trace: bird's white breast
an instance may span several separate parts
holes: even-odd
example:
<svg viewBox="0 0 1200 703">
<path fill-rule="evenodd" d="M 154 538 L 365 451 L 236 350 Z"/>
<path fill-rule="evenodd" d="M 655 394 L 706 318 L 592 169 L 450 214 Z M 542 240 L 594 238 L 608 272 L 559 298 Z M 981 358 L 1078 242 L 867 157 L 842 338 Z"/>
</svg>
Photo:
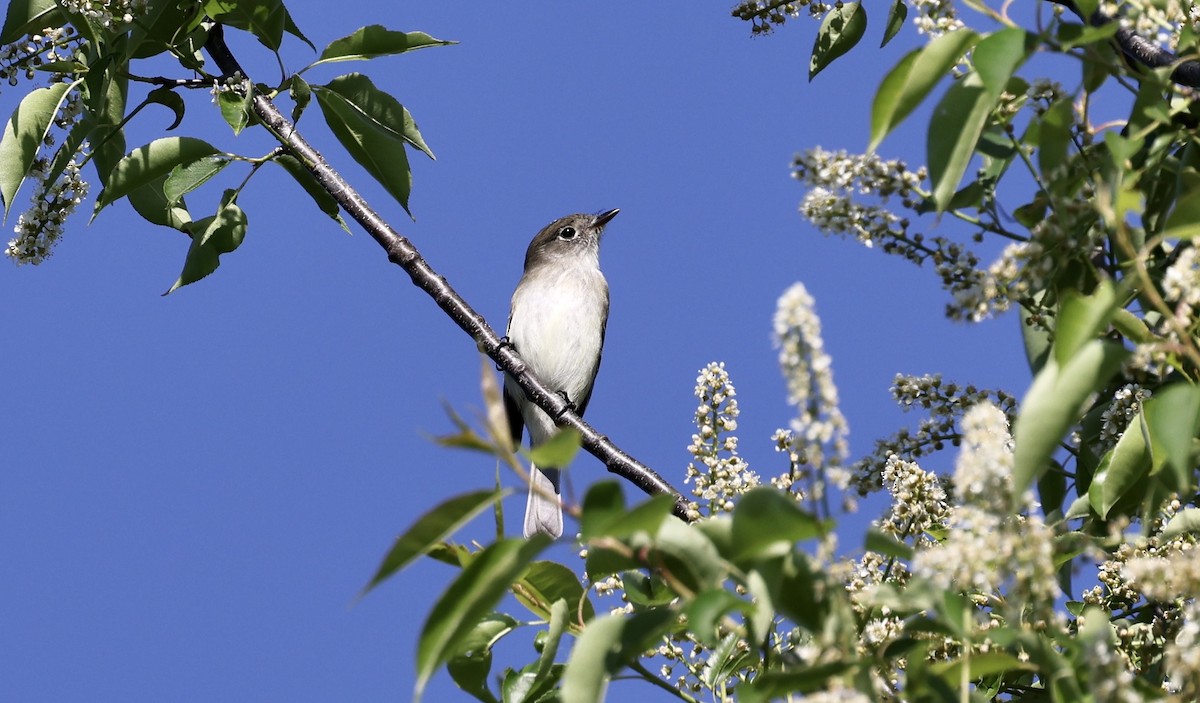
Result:
<svg viewBox="0 0 1200 703">
<path fill-rule="evenodd" d="M 589 392 L 596 373 L 608 301 L 607 284 L 595 261 L 586 259 L 576 263 L 542 267 L 542 271 L 527 279 L 514 293 L 508 335 L 519 353 L 536 375 L 556 390 L 565 392 L 573 402 L 578 402 Z"/>
</svg>

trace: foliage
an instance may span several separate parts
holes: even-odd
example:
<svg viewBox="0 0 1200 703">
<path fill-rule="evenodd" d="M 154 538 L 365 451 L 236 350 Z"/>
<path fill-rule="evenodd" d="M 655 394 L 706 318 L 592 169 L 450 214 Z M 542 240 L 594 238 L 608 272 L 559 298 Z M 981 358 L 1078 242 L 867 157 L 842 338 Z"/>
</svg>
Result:
<svg viewBox="0 0 1200 703">
<path fill-rule="evenodd" d="M 1185 57 L 1197 54 L 1194 19 L 1175 3 L 1042 2 L 1018 19 L 979 0 L 964 0 L 981 26 L 969 28 L 949 0 L 893 0 L 881 20 L 869 3 L 745 0 L 732 11 L 760 34 L 780 29 L 802 13 L 818 18 L 809 65 L 811 80 L 870 35 L 887 45 L 912 26 L 923 40 L 881 77 L 863 155 L 812 148 L 795 159 L 793 175 L 807 187 L 799 210 L 818 229 L 933 268 L 949 296 L 947 315 L 969 323 L 1016 309 L 1023 323 L 1021 345 L 1036 378 L 1022 397 L 932 377 L 898 377 L 892 391 L 901 406 L 926 413 L 915 431 L 901 430 L 852 464 L 812 297 L 799 284 L 780 296 L 775 324 L 781 367 L 796 417 L 774 435 L 782 469 L 765 481 L 738 452 L 735 387 L 719 363 L 700 370 L 687 480 L 694 488 L 688 524 L 673 517 L 670 495 L 628 506 L 617 484 L 598 483 L 570 513 L 578 519 L 585 572 L 541 558 L 549 543 L 505 538 L 498 490 L 472 491 L 433 508 L 399 538 L 366 588 L 370 591 L 423 555 L 459 568 L 418 635 L 417 694 L 442 666 L 463 690 L 482 701 L 599 700 L 612 678 L 629 675 L 678 698 L 902 700 L 1131 700 L 1200 697 L 1200 569 L 1192 553 L 1200 523 L 1196 464 L 1200 428 L 1200 266 L 1192 240 L 1200 233 L 1200 112 L 1186 83 L 1189 67 L 1129 49 L 1130 34 L 1153 38 Z M 22 186 L 34 192 L 5 253 L 17 263 L 42 263 L 62 236 L 64 220 L 86 197 L 88 164 L 102 187 L 93 216 L 124 197 L 145 220 L 191 238 L 174 290 L 210 274 L 244 240 L 249 222 L 238 196 L 263 163 L 280 164 L 324 213 L 344 225 L 334 193 L 285 145 L 259 157 L 233 154 L 192 136 L 164 136 L 127 152 L 124 127 L 152 104 L 172 110 L 175 130 L 186 116 L 185 90 L 208 90 L 234 133 L 260 126 L 255 100 L 290 98 L 296 121 L 313 101 L 339 143 L 408 210 L 412 184 L 408 149 L 433 155 L 405 106 L 356 72 L 313 85 L 303 76 L 314 66 L 394 55 L 450 42 L 370 25 L 327 45 L 312 63 L 272 85 L 210 72 L 202 51 L 224 26 L 247 32 L 277 55 L 286 40 L 309 43 L 280 0 L 13 0 L 0 33 L 0 69 L 11 85 L 34 80 L 0 137 L 0 194 L 9 213 Z M 457 432 L 442 443 L 494 454 L 519 473 L 524 467 L 507 440 L 495 378 L 485 367 L 486 422 L 481 433 L 454 415 Z M 857 494 L 883 493 L 890 500 L 859 549 L 840 555 L 832 528 Z M 927 118 L 927 164 L 915 170 L 877 153 L 899 124 Z M 211 215 L 194 219 L 185 198 L 238 163 L 248 170 Z M 540 629 L 532 661 L 492 674 L 496 643 L 531 626 Z M 474 548 L 450 541 L 456 530 L 491 506 L 496 512 L 495 542 Z M 948 446 L 959 446 L 950 477 L 920 466 Z M 579 435 L 567 432 L 540 450 L 571 455 Z M 180 79 L 140 73 L 148 60 L 180 67 Z M 1099 104 L 1124 111 L 1120 120 L 1094 123 Z M 507 594 L 532 615 L 532 622 L 504 612 Z M 917 226 L 941 228 L 929 238 Z"/>
<path fill-rule="evenodd" d="M 278 57 L 285 34 L 311 45 L 279 0 L 132 0 L 56 2 L 52 0 L 17 0 L 10 4 L 0 39 L 4 44 L 0 67 L 13 86 L 22 77 L 47 80 L 48 87 L 32 89 L 12 115 L 0 144 L 0 193 L 7 214 L 13 212 L 16 194 L 26 181 L 33 181 L 33 206 L 19 217 L 16 235 L 5 251 L 15 263 L 41 263 L 51 254 L 63 231 L 62 224 L 90 190 L 81 170 L 91 164 L 103 189 L 97 197 L 93 217 L 118 200 L 127 199 L 138 214 L 153 224 L 177 229 L 192 239 L 180 276 L 169 292 L 207 276 L 218 268 L 220 256 L 235 251 L 246 235 L 249 220 L 237 199 L 259 168 L 270 162 L 284 167 L 323 212 L 345 227 L 336 202 L 293 155 L 281 148 L 257 157 L 231 153 L 193 136 L 164 136 L 126 153 L 125 126 L 147 107 L 158 104 L 174 111 L 173 131 L 183 122 L 187 104 L 181 93 L 198 90 L 209 92 L 235 135 L 257 121 L 251 106 L 255 95 L 293 99 L 292 120 L 299 119 L 315 95 L 326 123 L 344 147 L 407 211 L 412 181 L 406 150 L 415 149 L 434 157 L 407 108 L 359 73 L 350 73 L 321 84 L 311 84 L 301 77 L 316 65 L 369 59 L 450 44 L 421 32 L 398 32 L 374 24 L 330 43 L 314 61 L 272 86 L 250 81 L 246 76 L 213 74 L 201 52 L 218 23 L 247 31 Z M 216 214 L 195 219 L 185 198 L 236 162 L 246 164 L 248 171 L 222 198 Z M 186 76 L 178 78 L 142 74 L 142 66 L 161 68 L 164 57 Z"/>
</svg>

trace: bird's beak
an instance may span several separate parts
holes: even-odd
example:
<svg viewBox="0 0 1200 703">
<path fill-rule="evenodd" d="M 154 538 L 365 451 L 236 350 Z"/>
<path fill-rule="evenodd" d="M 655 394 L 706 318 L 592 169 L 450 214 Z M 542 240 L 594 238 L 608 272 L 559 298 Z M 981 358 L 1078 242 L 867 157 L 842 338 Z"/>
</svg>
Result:
<svg viewBox="0 0 1200 703">
<path fill-rule="evenodd" d="M 596 215 L 593 223 L 593 227 L 602 227 L 604 226 L 619 213 L 619 209 L 612 209 Z"/>
</svg>

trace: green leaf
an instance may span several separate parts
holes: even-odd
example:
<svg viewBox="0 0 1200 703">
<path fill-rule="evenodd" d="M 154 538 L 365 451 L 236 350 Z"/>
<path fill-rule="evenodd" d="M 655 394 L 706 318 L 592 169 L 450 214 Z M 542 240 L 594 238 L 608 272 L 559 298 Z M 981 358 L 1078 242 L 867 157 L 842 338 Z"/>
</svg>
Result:
<svg viewBox="0 0 1200 703">
<path fill-rule="evenodd" d="M 574 612 L 567 600 L 561 599 L 552 604 L 549 616 L 549 625 L 546 637 L 542 643 L 542 647 L 536 669 L 536 679 L 545 680 L 550 676 L 562 637 L 569 623 L 574 616 Z M 590 621 L 594 615 L 586 619 Z"/>
<path fill-rule="evenodd" d="M 1051 456 L 1071 426 L 1075 424 L 1090 394 L 1102 388 L 1117 370 L 1129 353 L 1117 343 L 1099 340 L 1088 341 L 1064 366 L 1051 357 L 1037 375 L 1021 404 L 1021 412 L 1015 423 L 1014 432 L 1015 449 L 1014 500 L 1019 500 L 1024 493 L 1048 468 Z"/>
<path fill-rule="evenodd" d="M 751 654 L 745 649 L 745 641 L 736 632 L 731 632 L 719 641 L 705 661 L 699 677 L 700 681 L 712 691 L 720 691 L 735 673 L 751 661 Z"/>
<path fill-rule="evenodd" d="M 236 90 L 223 90 L 217 94 L 217 103 L 222 116 L 232 129 L 236 137 L 249 124 L 251 117 L 250 107 L 254 89 L 246 82 L 247 92 L 244 96 Z"/>
<path fill-rule="evenodd" d="M 933 197 L 939 213 L 944 212 L 957 189 L 970 162 L 987 119 L 997 100 L 985 87 L 977 73 L 971 73 L 964 79 L 953 84 L 939 102 L 930 120 L 927 138 L 927 158 L 930 177 L 934 189 Z"/>
<path fill-rule="evenodd" d="M 493 703 L 497 700 L 488 687 L 487 677 L 490 670 L 492 659 L 492 648 L 498 641 L 518 628 L 521 623 L 506 614 L 493 612 L 480 621 L 464 638 L 457 653 L 448 660 L 447 669 L 455 683 L 464 691 L 487 703 Z"/>
<path fill-rule="evenodd" d="M 15 42 L 30 34 L 35 34 L 47 27 L 60 27 L 66 25 L 66 18 L 54 0 L 10 0 L 3 28 L 0 32 L 0 45 L 7 45 Z"/>
<path fill-rule="evenodd" d="M 1104 456 L 1088 489 L 1088 497 L 1092 508 L 1102 518 L 1107 518 L 1110 511 L 1133 489 L 1143 483 L 1151 468 L 1151 457 L 1147 443 L 1143 415 L 1140 411 L 1131 421 L 1113 448 Z"/>
<path fill-rule="evenodd" d="M 184 195 L 198 188 L 224 169 L 230 163 L 228 159 L 218 156 L 209 156 L 190 163 L 177 166 L 171 171 L 163 184 L 163 193 L 166 198 L 168 205 L 174 205 L 180 201 Z"/>
<path fill-rule="evenodd" d="M 295 104 L 291 114 L 292 120 L 294 122 L 298 121 L 300 117 L 311 101 L 312 93 L 311 86 L 299 75 L 297 74 L 292 76 L 289 91 L 291 97 Z"/>
<path fill-rule="evenodd" d="M 204 7 L 205 14 L 212 19 L 222 23 L 251 33 L 265 46 L 273 51 L 278 51 L 281 45 L 288 13 L 281 0 L 205 0 Z"/>
<path fill-rule="evenodd" d="M 1162 530 L 1160 538 L 1165 541 L 1183 534 L 1200 532 L 1200 508 L 1188 507 L 1181 510 L 1169 520 Z"/>
<path fill-rule="evenodd" d="M 998 98 L 1004 90 L 1015 71 L 1026 59 L 1029 53 L 1037 46 L 1036 37 L 1015 26 L 995 32 L 983 38 L 974 48 L 972 65 L 989 93 Z"/>
<path fill-rule="evenodd" d="M 1037 667 L 1030 663 L 1022 661 L 1013 655 L 1002 652 L 988 652 L 986 653 L 972 653 L 969 658 L 961 658 L 950 661 L 931 663 L 930 669 L 944 678 L 948 684 L 959 685 L 965 673 L 966 680 L 975 681 L 981 678 L 1010 671 L 1036 671 Z"/>
<path fill-rule="evenodd" d="M 1097 337 L 1107 326 L 1120 302 L 1117 292 L 1111 281 L 1105 280 L 1099 283 L 1091 295 L 1086 296 L 1073 289 L 1065 292 L 1060 302 L 1057 322 L 1055 328 L 1054 357 L 1059 365 L 1067 363 L 1083 345 Z"/>
<path fill-rule="evenodd" d="M 898 33 L 903 26 L 908 14 L 908 8 L 905 0 L 894 0 L 886 19 L 884 35 L 880 45 L 881 48 L 887 45 Z"/>
<path fill-rule="evenodd" d="M 720 640 L 719 620 L 727 613 L 745 608 L 748 604 L 729 591 L 718 587 L 703 591 L 686 604 L 689 632 L 703 643 L 711 647 L 716 645 Z"/>
<path fill-rule="evenodd" d="M 399 571 L 440 543 L 475 517 L 489 505 L 500 498 L 502 494 L 494 490 L 481 490 L 455 496 L 442 502 L 424 514 L 396 540 L 371 579 L 362 591 L 364 595 L 380 583 Z"/>
<path fill-rule="evenodd" d="M 584 622 L 589 621 L 595 614 L 594 607 L 589 600 L 577 574 L 566 566 L 552 561 L 536 561 L 531 564 L 514 586 L 513 592 L 516 599 L 539 617 L 546 619 L 550 617 L 552 604 L 564 599 L 570 606 L 572 617 L 579 612 Z"/>
<path fill-rule="evenodd" d="M 173 47 L 182 42 L 187 35 L 198 27 L 204 16 L 200 5 L 176 0 L 149 0 L 145 11 L 141 14 L 131 28 L 129 41 L 126 50 L 132 58 L 141 59 L 167 52 Z"/>
<path fill-rule="evenodd" d="M 281 166 L 292 176 L 314 201 L 320 210 L 340 225 L 345 232 L 350 233 L 349 227 L 340 214 L 338 203 L 331 194 L 320 185 L 310 171 L 302 165 L 299 159 L 289 154 L 285 154 L 275 157 L 273 161 Z"/>
<path fill-rule="evenodd" d="M 631 616 L 611 615 L 598 618 L 590 622 L 576 641 L 562 679 L 561 703 L 598 703 L 604 700 L 608 683 L 614 675 L 648 648 L 652 642 L 670 630 L 677 616 L 669 609 L 664 608 L 638 612 Z"/>
<path fill-rule="evenodd" d="M 841 676 L 855 666 L 855 662 L 835 661 L 786 672 L 770 672 L 756 678 L 749 686 L 765 700 L 787 699 L 797 693 L 811 693 L 827 688 L 830 680 Z"/>
<path fill-rule="evenodd" d="M 858 43 L 864 34 L 867 23 L 866 10 L 857 2 L 849 2 L 836 5 L 826 14 L 817 33 L 810 61 L 809 74 L 810 81 L 822 70 L 836 59 L 846 53 Z"/>
<path fill-rule="evenodd" d="M 1053 180 L 1049 191 L 1058 192 L 1053 181 L 1066 181 L 1059 177 L 1067 162 L 1074 120 L 1073 111 L 1073 102 L 1069 99 L 1061 99 L 1051 104 L 1042 117 L 1040 125 L 1040 142 L 1038 150 L 1038 165 L 1044 177 Z"/>
<path fill-rule="evenodd" d="M 733 514 L 733 542 L 736 551 L 729 558 L 739 561 L 750 559 L 766 554 L 774 555 L 790 552 L 797 542 L 818 537 L 826 531 L 820 520 L 800 508 L 793 499 L 772 488 L 760 487 L 751 490 L 740 498 Z"/>
<path fill-rule="evenodd" d="M 455 653 L 472 630 L 485 615 L 492 610 L 533 559 L 553 542 L 542 534 L 529 539 L 507 539 L 498 541 L 482 550 L 459 574 L 434 605 L 421 631 L 417 651 L 417 676 L 414 692 L 414 700 L 419 699 L 435 670 Z"/>
<path fill-rule="evenodd" d="M 173 90 L 165 87 L 160 87 L 149 92 L 144 100 L 144 104 L 154 103 L 164 105 L 174 112 L 175 118 L 171 125 L 166 128 L 166 131 L 172 131 L 180 125 L 185 113 L 185 103 L 182 97 Z"/>
<path fill-rule="evenodd" d="M 170 137 L 158 139 L 135 150 L 118 161 L 108 178 L 107 185 L 98 197 L 93 218 L 106 206 L 127 195 L 134 190 L 168 174 L 177 166 L 195 161 L 208 156 L 220 153 L 215 147 L 200 139 L 189 137 Z"/>
<path fill-rule="evenodd" d="M 869 147 L 871 151 L 921 103 L 943 77 L 979 39 L 979 35 L 966 29 L 945 33 L 922 48 L 912 51 L 898 62 L 885 77 L 875 95 L 871 115 L 871 138 Z"/>
<path fill-rule="evenodd" d="M 1168 239 L 1189 239 L 1200 236 L 1200 175 L 1190 170 L 1180 174 L 1180 194 L 1165 222 L 1163 236 Z"/>
<path fill-rule="evenodd" d="M 168 295 L 178 289 L 206 277 L 218 268 L 220 255 L 234 251 L 243 241 L 247 226 L 247 216 L 236 203 L 237 191 L 226 190 L 221 206 L 216 215 L 184 225 L 183 229 L 191 236 L 192 240 L 182 271 L 178 279 L 164 295 Z"/>
<path fill-rule="evenodd" d="M 570 464 L 580 447 L 581 437 L 579 431 L 569 427 L 562 427 L 552 437 L 529 452 L 530 460 L 536 465 L 546 467 L 565 467 Z"/>
<path fill-rule="evenodd" d="M 619 483 L 604 481 L 593 486 L 585 496 L 582 507 L 581 532 L 585 541 L 603 537 L 625 538 L 640 532 L 652 535 L 658 532 L 664 520 L 669 516 L 674 505 L 672 497 L 668 495 L 654 496 L 626 512 Z"/>
<path fill-rule="evenodd" d="M 686 588 L 697 591 L 720 585 L 728 573 L 728 564 L 722 559 L 715 546 L 703 532 L 679 520 L 672 519 L 663 521 L 655 537 L 653 546 L 658 556 L 666 565 L 667 570 L 675 575 Z"/>
<path fill-rule="evenodd" d="M 1175 490 L 1190 495 L 1193 489 L 1193 470 L 1192 449 L 1194 440 L 1200 432 L 1200 387 L 1180 381 L 1158 389 L 1153 396 L 1145 401 L 1143 408 L 1157 467 L 1160 461 L 1164 461 L 1171 469 L 1176 482 Z"/>
<path fill-rule="evenodd" d="M 45 88 L 34 89 L 23 98 L 5 127 L 0 143 L 0 196 L 3 200 L 6 215 L 11 212 L 15 196 L 26 178 L 56 115 L 70 90 L 76 86 L 78 82 L 71 84 L 57 83 Z"/>
<path fill-rule="evenodd" d="M 408 205 L 412 176 L 404 146 L 406 142 L 417 146 L 414 142 L 415 125 L 402 106 L 391 96 L 375 88 L 368 78 L 359 74 L 351 74 L 337 78 L 325 86 L 314 86 L 318 103 L 331 130 L 356 161 L 361 165 L 411 214 Z"/>
<path fill-rule="evenodd" d="M 914 551 L 911 546 L 876 528 L 870 528 L 865 538 L 864 549 L 889 557 L 908 561 L 912 559 Z"/>
<path fill-rule="evenodd" d="M 398 54 L 434 46 L 444 46 L 456 43 L 437 39 L 423 32 L 403 32 L 390 30 L 381 25 L 370 25 L 359 29 L 351 34 L 333 41 L 322 52 L 318 59 L 313 65 L 343 61 L 372 59 L 381 56 Z"/>
<path fill-rule="evenodd" d="M 193 220 L 182 198 L 177 204 L 170 204 L 165 197 L 164 186 L 168 175 L 164 175 L 130 192 L 127 197 L 130 204 L 139 215 L 153 224 L 169 227 L 183 232 Z"/>
<path fill-rule="evenodd" d="M 600 536 L 607 535 L 610 529 L 620 521 L 626 513 L 624 497 L 619 482 L 607 480 L 592 485 L 585 494 L 582 503 L 580 521 L 582 539 L 586 542 Z M 657 530 L 657 525 L 652 532 Z"/>
</svg>

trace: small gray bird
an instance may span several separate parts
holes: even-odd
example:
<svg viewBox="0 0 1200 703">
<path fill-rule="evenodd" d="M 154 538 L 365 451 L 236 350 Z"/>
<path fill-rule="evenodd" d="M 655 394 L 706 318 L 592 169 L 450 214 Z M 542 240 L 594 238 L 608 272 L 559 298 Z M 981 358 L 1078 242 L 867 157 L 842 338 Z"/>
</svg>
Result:
<svg viewBox="0 0 1200 703">
<path fill-rule="evenodd" d="M 507 332 L 508 338 L 535 375 L 554 390 L 565 395 L 581 416 L 586 409 L 599 367 L 609 307 L 608 285 L 599 267 L 599 244 L 605 225 L 620 211 L 613 209 L 596 215 L 574 214 L 554 221 L 535 236 L 526 252 L 523 275 L 513 294 Z M 523 532 L 527 538 L 540 533 L 556 538 L 563 534 L 559 468 L 534 466 L 532 472 Z M 529 400 L 511 376 L 505 379 L 504 400 L 514 444 L 520 445 L 523 425 L 529 428 L 531 448 L 548 440 L 556 431 L 555 421 Z"/>
</svg>

